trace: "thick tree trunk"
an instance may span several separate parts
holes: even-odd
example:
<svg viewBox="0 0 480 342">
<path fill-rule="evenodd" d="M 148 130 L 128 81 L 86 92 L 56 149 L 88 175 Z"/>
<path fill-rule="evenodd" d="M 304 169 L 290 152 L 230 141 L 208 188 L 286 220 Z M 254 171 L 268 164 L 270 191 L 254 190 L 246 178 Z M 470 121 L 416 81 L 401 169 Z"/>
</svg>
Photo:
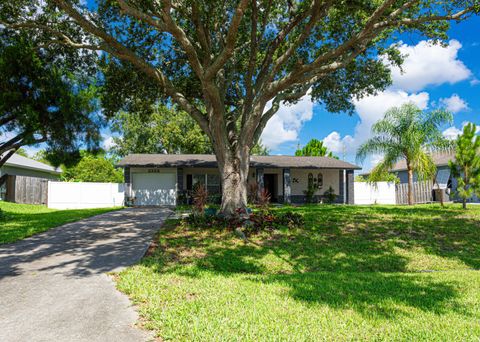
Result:
<svg viewBox="0 0 480 342">
<path fill-rule="evenodd" d="M 413 184 L 413 171 L 411 167 L 408 167 L 408 203 L 409 205 L 413 205 L 414 203 Z"/>
<path fill-rule="evenodd" d="M 222 183 L 222 199 L 220 213 L 225 216 L 231 217 L 246 211 L 247 205 L 247 183 L 249 168 L 249 153 L 244 153 L 232 154 L 228 153 L 220 157 L 217 155 L 218 164 Z"/>
</svg>

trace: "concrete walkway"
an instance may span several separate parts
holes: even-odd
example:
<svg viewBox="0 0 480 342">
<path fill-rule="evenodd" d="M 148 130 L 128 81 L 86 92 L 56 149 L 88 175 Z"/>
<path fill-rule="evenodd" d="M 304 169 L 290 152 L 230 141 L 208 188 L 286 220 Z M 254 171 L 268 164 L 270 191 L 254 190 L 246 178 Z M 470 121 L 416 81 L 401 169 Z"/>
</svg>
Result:
<svg viewBox="0 0 480 342">
<path fill-rule="evenodd" d="M 113 281 L 104 272 L 117 271 L 138 261 L 144 254 L 153 236 L 171 211 L 165 208 L 141 208 L 111 212 L 62 226 L 13 244 L 0 245 L 0 341 L 146 341 L 150 335 L 134 326 L 138 317 L 127 297 L 116 290 Z"/>
</svg>

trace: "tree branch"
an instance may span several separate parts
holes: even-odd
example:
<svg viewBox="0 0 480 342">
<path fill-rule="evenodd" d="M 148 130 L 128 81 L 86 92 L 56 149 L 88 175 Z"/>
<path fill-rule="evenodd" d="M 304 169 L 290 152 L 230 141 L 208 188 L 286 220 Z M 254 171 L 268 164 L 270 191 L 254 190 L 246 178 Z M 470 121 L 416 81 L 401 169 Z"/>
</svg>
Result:
<svg viewBox="0 0 480 342">
<path fill-rule="evenodd" d="M 249 0 L 240 0 L 239 4 L 236 9 L 231 22 L 230 27 L 227 33 L 225 46 L 220 54 L 218 55 L 210 66 L 210 67 L 205 70 L 205 79 L 209 80 L 213 78 L 231 56 L 234 50 L 238 31 L 244 12 Z"/>
<path fill-rule="evenodd" d="M 181 108 L 190 114 L 205 131 L 208 135 L 208 128 L 209 126 L 207 118 L 181 94 L 161 71 L 148 63 L 122 44 L 112 36 L 102 29 L 98 27 L 84 17 L 78 11 L 73 8 L 71 4 L 64 0 L 54 0 L 57 5 L 73 19 L 75 20 L 78 25 L 91 34 L 103 40 L 111 48 L 105 48 L 104 50 L 123 60 L 130 62 L 148 75 L 152 77 L 163 87 L 166 94 L 179 104 Z"/>
</svg>

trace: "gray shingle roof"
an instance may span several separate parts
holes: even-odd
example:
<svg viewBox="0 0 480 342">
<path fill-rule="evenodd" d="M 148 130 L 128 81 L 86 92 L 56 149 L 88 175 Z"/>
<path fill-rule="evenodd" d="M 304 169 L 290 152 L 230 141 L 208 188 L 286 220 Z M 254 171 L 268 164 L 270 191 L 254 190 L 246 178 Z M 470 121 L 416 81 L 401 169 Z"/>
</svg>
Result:
<svg viewBox="0 0 480 342">
<path fill-rule="evenodd" d="M 442 153 L 438 153 L 432 154 L 432 157 L 434 162 L 437 167 L 440 166 L 446 166 L 448 165 L 450 160 L 454 160 L 456 158 L 455 157 L 453 152 L 446 152 Z M 398 161 L 390 171 L 394 172 L 407 170 L 406 163 L 407 162 L 404 160 Z"/>
<path fill-rule="evenodd" d="M 121 160 L 117 165 L 123 167 L 129 166 L 174 167 L 216 167 L 217 163 L 214 155 L 195 154 L 130 154 Z M 275 156 L 251 156 L 250 167 L 277 168 L 302 168 L 343 169 L 362 169 L 358 166 L 347 162 L 327 157 L 308 157 L 286 156 Z"/>
<path fill-rule="evenodd" d="M 17 154 L 13 154 L 4 164 L 6 166 L 16 167 L 21 168 L 42 171 L 54 174 L 60 174 L 61 172 L 60 168 L 55 169 L 55 168 L 51 166 L 23 156 Z"/>
</svg>

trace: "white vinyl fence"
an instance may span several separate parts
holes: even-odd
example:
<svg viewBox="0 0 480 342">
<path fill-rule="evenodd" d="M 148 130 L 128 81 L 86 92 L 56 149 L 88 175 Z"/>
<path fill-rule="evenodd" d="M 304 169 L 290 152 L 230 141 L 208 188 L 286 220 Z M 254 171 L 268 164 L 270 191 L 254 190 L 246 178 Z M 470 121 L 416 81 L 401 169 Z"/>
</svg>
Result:
<svg viewBox="0 0 480 342">
<path fill-rule="evenodd" d="M 395 183 L 391 182 L 378 182 L 374 184 L 370 184 L 366 182 L 354 182 L 354 204 L 396 204 L 396 190 Z"/>
<path fill-rule="evenodd" d="M 73 209 L 96 208 L 122 206 L 124 203 L 125 184 L 121 183 L 101 183 L 79 182 L 59 182 L 49 181 L 48 186 L 48 207 L 56 209 Z"/>
</svg>

